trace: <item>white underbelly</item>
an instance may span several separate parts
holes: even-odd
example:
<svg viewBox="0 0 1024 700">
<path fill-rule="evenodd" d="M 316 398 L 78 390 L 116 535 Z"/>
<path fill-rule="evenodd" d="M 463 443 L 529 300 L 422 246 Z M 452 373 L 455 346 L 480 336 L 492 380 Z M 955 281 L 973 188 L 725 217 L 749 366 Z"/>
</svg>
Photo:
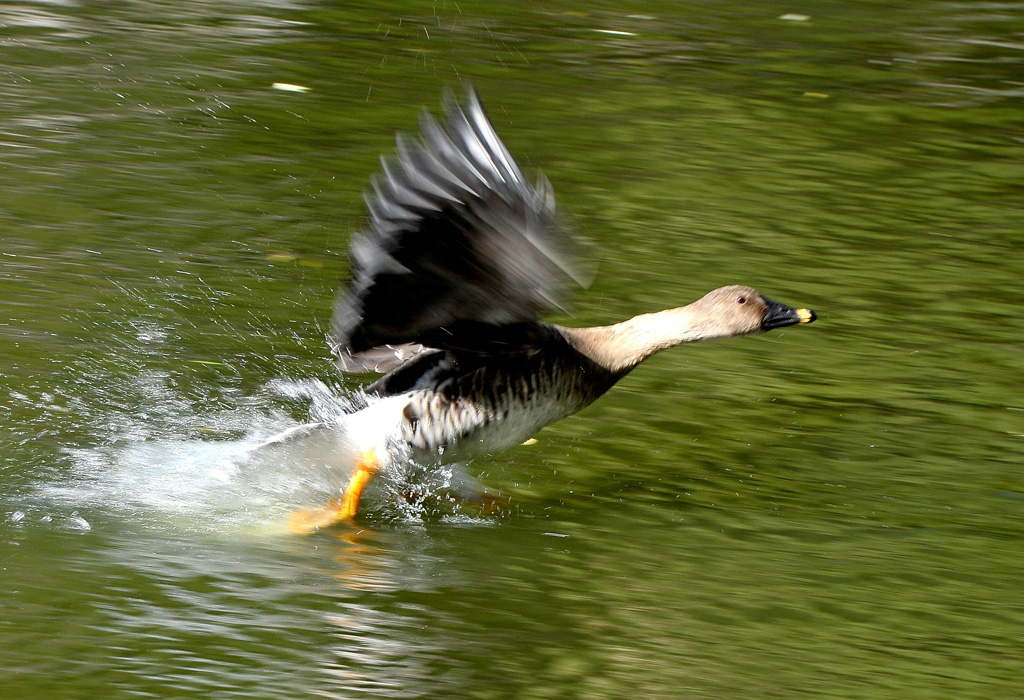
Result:
<svg viewBox="0 0 1024 700">
<path fill-rule="evenodd" d="M 371 449 L 386 460 L 407 457 L 422 465 L 470 459 L 479 455 L 499 452 L 519 445 L 534 436 L 545 426 L 573 413 L 575 409 L 559 402 L 538 400 L 487 411 L 474 403 L 463 401 L 447 401 L 435 396 L 428 402 L 422 394 L 412 393 L 371 400 L 368 406 L 330 423 L 311 424 L 290 430 L 269 440 L 265 447 L 280 444 L 321 440 L 324 432 L 332 436 L 325 448 L 335 457 L 324 460 L 350 463 Z M 409 415 L 420 415 L 419 420 L 410 421 Z"/>
<path fill-rule="evenodd" d="M 420 419 L 403 427 L 405 440 L 413 449 L 418 460 L 432 457 L 447 462 L 466 459 L 483 454 L 498 452 L 518 445 L 529 439 L 545 426 L 573 413 L 575 409 L 560 402 L 546 401 L 540 395 L 525 404 L 518 403 L 494 408 L 481 407 L 478 403 L 462 400 L 446 401 L 437 396 L 426 405 L 416 405 L 417 395 L 407 395 L 413 403 L 413 411 L 419 411 Z"/>
<path fill-rule="evenodd" d="M 503 417 L 479 426 L 453 444 L 446 445 L 442 455 L 446 461 L 453 460 L 468 459 L 479 455 L 500 452 L 519 445 L 533 437 L 544 427 L 572 413 L 564 407 L 554 404 L 548 404 L 541 408 L 533 407 L 511 410 Z"/>
</svg>

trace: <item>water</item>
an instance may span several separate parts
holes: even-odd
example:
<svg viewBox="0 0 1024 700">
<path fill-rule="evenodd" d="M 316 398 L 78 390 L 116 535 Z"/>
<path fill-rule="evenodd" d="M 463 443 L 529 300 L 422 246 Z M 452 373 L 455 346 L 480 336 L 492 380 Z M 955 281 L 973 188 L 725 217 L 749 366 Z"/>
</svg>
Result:
<svg viewBox="0 0 1024 700">
<path fill-rule="evenodd" d="M 458 2 L 341 9 L 324 2 L 258 3 L 8 3 L 0 13 L 3 62 L 0 72 L 0 425 L 0 673 L 4 697 L 519 697 L 1012 697 L 1024 694 L 1020 678 L 1024 520 L 1021 281 L 1024 218 L 1020 3 L 662 3 L 524 6 Z M 819 323 L 758 337 L 683 348 L 655 357 L 588 410 L 539 433 L 538 444 L 474 461 L 450 477 L 476 480 L 504 504 L 494 513 L 470 511 L 439 497 L 410 509 L 403 493 L 414 486 L 441 495 L 450 475 L 393 477 L 371 493 L 361 528 L 296 538 L 280 525 L 294 506 L 327 497 L 346 475 L 302 454 L 252 463 L 251 448 L 282 429 L 338 414 L 358 382 L 335 374 L 323 339 L 349 233 L 364 222 L 360 195 L 394 137 L 463 78 L 473 79 L 500 133 L 526 171 L 541 167 L 589 240 L 598 275 L 560 322 L 595 324 L 690 301 L 722 283 L 746 283 L 783 302 L 816 309 Z"/>
</svg>

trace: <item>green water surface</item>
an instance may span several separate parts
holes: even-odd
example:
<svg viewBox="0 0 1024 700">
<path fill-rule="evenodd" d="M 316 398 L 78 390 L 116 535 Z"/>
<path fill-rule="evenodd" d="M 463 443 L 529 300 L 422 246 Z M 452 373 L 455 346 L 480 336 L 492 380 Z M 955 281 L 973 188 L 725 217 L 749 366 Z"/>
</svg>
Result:
<svg viewBox="0 0 1024 700">
<path fill-rule="evenodd" d="M 488 2 L 374 3 L 141 1 L 129 3 L 11 2 L 0 9 L 0 698 L 1024 698 L 1024 16 L 1020 3 L 887 2 Z M 818 311 L 818 323 L 754 338 L 683 347 L 657 356 L 586 411 L 540 432 L 537 445 L 477 460 L 463 469 L 509 502 L 496 513 L 405 512 L 381 490 L 359 528 L 296 538 L 274 528 L 283 503 L 235 504 L 224 460 L 231 447 L 324 412 L 359 384 L 334 372 L 324 337 L 349 235 L 365 223 L 361 196 L 398 129 L 414 130 L 422 105 L 436 112 L 444 88 L 472 79 L 507 145 L 527 172 L 542 169 L 587 239 L 597 277 L 558 321 L 585 326 L 689 302 L 723 283 L 753 284 L 771 298 Z"/>
</svg>

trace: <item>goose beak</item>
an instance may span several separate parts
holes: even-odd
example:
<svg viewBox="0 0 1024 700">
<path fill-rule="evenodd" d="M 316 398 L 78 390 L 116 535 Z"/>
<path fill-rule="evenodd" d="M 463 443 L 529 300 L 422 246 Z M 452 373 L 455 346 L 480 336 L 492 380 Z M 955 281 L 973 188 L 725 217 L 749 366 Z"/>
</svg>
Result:
<svg viewBox="0 0 1024 700">
<path fill-rule="evenodd" d="M 805 308 L 796 309 L 765 298 L 766 306 L 760 329 L 766 331 L 787 326 L 810 323 L 817 319 L 816 315 L 812 310 Z"/>
</svg>

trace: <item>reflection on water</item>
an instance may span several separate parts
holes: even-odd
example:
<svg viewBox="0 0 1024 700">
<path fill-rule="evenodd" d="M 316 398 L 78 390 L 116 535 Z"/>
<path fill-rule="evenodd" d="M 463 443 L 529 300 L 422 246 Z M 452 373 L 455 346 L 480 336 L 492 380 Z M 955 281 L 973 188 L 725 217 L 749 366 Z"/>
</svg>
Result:
<svg viewBox="0 0 1024 700">
<path fill-rule="evenodd" d="M 822 2 L 808 8 L 709 2 L 588 6 L 454 3 L 369 9 L 320 2 L 8 3 L 2 8 L 0 87 L 0 495 L 0 681 L 10 697 L 680 697 L 1018 697 L 1020 681 L 1024 520 L 1020 460 L 1024 413 L 1019 396 L 1021 240 L 1020 13 L 1003 4 Z M 585 412 L 540 433 L 537 445 L 464 465 L 463 473 L 393 474 L 380 482 L 361 526 L 299 538 L 279 532 L 282 515 L 333 495 L 347 471 L 309 444 L 253 453 L 261 441 L 296 424 L 338 418 L 354 388 L 335 375 L 323 338 L 349 232 L 362 224 L 361 193 L 397 128 L 415 129 L 416 111 L 465 78 L 474 79 L 502 136 L 527 170 L 541 166 L 601 258 L 596 279 L 567 322 L 594 325 L 686 301 L 720 284 L 743 282 L 822 311 L 816 331 L 682 349 L 658 357 Z M 445 499 L 460 481 L 480 483 L 510 500 L 497 514 L 476 514 Z M 435 501 L 407 498 L 424 485 Z"/>
<path fill-rule="evenodd" d="M 173 696 L 220 692 L 227 676 L 234 686 L 250 692 L 288 694 L 300 687 L 305 691 L 343 698 L 346 688 L 371 692 L 415 679 L 430 655 L 440 653 L 414 635 L 400 609 L 393 612 L 338 595 L 341 590 L 376 592 L 392 590 L 403 583 L 387 567 L 387 552 L 375 543 L 372 533 L 322 538 L 315 546 L 277 540 L 277 546 L 241 544 L 237 541 L 163 538 L 120 524 L 121 537 L 104 536 L 104 543 L 47 539 L 48 552 L 62 559 L 62 573 L 22 577 L 19 590 L 27 602 L 7 616 L 5 666 L 19 668 L 20 679 L 33 679 L 30 686 L 45 695 L 72 684 L 72 696 L 92 696 L 111 686 Z M 32 632 L 34 618 L 60 619 L 62 634 L 45 640 Z M 423 564 L 441 564 L 421 555 L 412 574 L 430 574 Z M 38 544 L 29 532 L 22 546 Z M 76 550 L 87 545 L 88 557 Z"/>
</svg>

